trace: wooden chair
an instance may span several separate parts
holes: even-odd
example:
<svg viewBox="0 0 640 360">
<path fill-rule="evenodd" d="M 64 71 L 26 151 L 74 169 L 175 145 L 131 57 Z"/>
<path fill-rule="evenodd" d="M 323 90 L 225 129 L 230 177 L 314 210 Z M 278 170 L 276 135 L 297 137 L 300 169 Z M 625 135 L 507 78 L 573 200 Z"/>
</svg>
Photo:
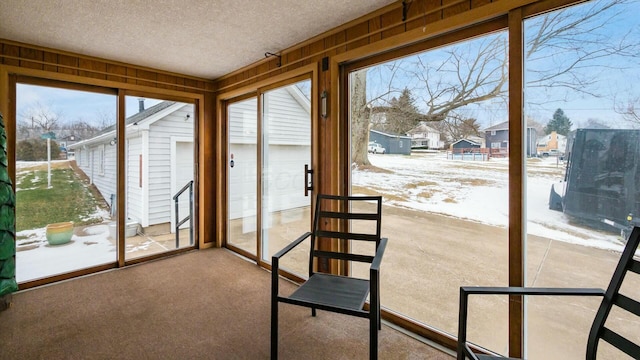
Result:
<svg viewBox="0 0 640 360">
<path fill-rule="evenodd" d="M 271 359 L 277 359 L 278 345 L 278 304 L 282 302 L 312 308 L 312 316 L 316 316 L 317 309 L 340 313 L 370 319 L 370 359 L 377 359 L 378 331 L 381 327 L 380 314 L 380 267 L 387 240 L 380 237 L 381 223 L 381 206 L 382 198 L 378 196 L 347 196 L 317 195 L 312 231 L 304 234 L 288 245 L 272 257 L 271 331 Z M 308 238 L 310 237 L 309 278 L 289 296 L 278 295 L 279 267 L 279 259 Z M 320 259 L 334 259 L 369 263 L 369 279 L 363 279 L 351 276 L 341 276 L 313 271 L 314 260 L 323 261 Z M 336 239 L 348 242 L 363 241 L 375 243 L 375 253 L 365 254 L 318 250 L 317 241 L 322 238 L 327 240 Z M 360 227 L 363 223 L 371 225 L 372 232 L 350 232 L 355 219 Z M 340 223 L 345 231 L 325 231 L 326 224 L 335 224 Z M 375 205 L 375 212 L 365 212 L 362 205 Z M 370 292 L 370 302 L 368 310 L 364 310 L 364 304 Z"/>
<path fill-rule="evenodd" d="M 466 341 L 466 329 L 468 296 L 477 294 L 527 295 L 583 296 L 604 296 L 595 316 L 588 339 L 586 353 L 586 360 L 596 359 L 599 340 L 603 340 L 635 359 L 640 359 L 640 346 L 606 327 L 606 320 L 613 306 L 626 310 L 628 315 L 640 317 L 640 302 L 618 293 L 628 270 L 640 275 L 640 261 L 634 259 L 634 255 L 640 242 L 640 227 L 633 228 L 607 290 L 588 288 L 545 288 L 523 287 L 468 287 L 464 286 L 460 288 L 460 299 L 457 356 L 457 360 L 463 360 L 467 357 L 473 359 L 498 359 L 503 357 L 477 354 L 473 353 Z"/>
</svg>

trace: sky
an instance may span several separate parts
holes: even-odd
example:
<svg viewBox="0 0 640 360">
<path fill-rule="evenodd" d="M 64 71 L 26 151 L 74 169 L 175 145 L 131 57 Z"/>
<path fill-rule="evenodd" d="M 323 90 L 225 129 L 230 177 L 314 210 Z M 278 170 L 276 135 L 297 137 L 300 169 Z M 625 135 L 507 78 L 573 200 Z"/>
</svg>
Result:
<svg viewBox="0 0 640 360">
<path fill-rule="evenodd" d="M 17 84 L 16 107 L 19 121 L 22 115 L 26 115 L 30 109 L 39 105 L 46 108 L 61 117 L 61 123 L 67 123 L 82 120 L 90 124 L 100 124 L 103 119 L 108 119 L 111 125 L 115 123 L 117 97 L 113 95 L 39 86 L 24 84 Z M 137 97 L 127 96 L 125 100 L 125 111 L 127 118 L 139 111 L 139 102 Z M 157 99 L 145 99 L 145 109 L 162 101 Z"/>
<path fill-rule="evenodd" d="M 615 128 L 627 128 L 632 125 L 614 111 L 615 103 L 625 103 L 631 99 L 640 101 L 640 89 L 636 85 L 640 80 L 640 17 L 630 14 L 640 14 L 640 0 L 630 0 L 566 30 L 563 36 L 552 37 L 544 42 L 545 46 L 525 57 L 524 66 L 525 75 L 524 82 L 525 116 L 544 124 L 550 120 L 556 109 L 561 108 L 576 127 L 585 126 L 591 118 Z M 410 89 L 420 111 L 427 112 L 427 101 L 435 100 L 437 105 L 457 94 L 446 91 L 452 88 L 460 88 L 457 68 L 463 77 L 469 73 L 468 69 L 474 65 L 480 51 L 485 55 L 490 48 L 495 60 L 486 64 L 485 69 L 499 69 L 507 55 L 503 49 L 508 39 L 506 30 L 428 51 L 374 67 L 368 71 L 367 83 L 368 99 L 372 100 L 392 89 L 383 99 L 399 96 L 400 91 L 406 87 Z M 526 19 L 524 23 L 525 35 L 525 54 L 533 48 L 533 39 L 547 16 L 559 15 L 558 20 L 548 33 L 578 19 L 589 19 L 588 14 L 610 1 L 599 0 L 566 9 L 564 13 L 555 12 Z M 506 99 L 495 99 L 457 109 L 463 116 L 476 118 L 484 128 L 506 121 L 508 116 Z M 423 78 L 428 82 L 435 96 L 427 95 Z M 565 84 L 578 85 L 577 79 L 585 80 L 584 84 L 569 89 Z M 500 70 L 487 77 L 494 80 L 500 79 Z M 625 49 L 617 52 L 626 56 L 611 55 L 611 49 Z M 535 79 L 545 79 L 542 87 L 535 86 Z M 547 79 L 549 73 L 565 75 Z M 590 59 L 577 63 L 573 63 L 579 58 Z M 504 45 L 491 48 L 483 45 Z M 474 84 L 477 79 L 474 74 L 471 80 Z M 570 67 L 572 72 L 563 72 Z M 384 105 L 384 100 L 376 103 Z"/>
</svg>

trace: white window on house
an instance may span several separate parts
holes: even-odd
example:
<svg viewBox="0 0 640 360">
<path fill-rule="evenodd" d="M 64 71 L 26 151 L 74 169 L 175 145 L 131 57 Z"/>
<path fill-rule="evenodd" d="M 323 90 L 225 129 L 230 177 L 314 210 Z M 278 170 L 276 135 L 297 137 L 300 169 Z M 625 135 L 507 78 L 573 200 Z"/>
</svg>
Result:
<svg viewBox="0 0 640 360">
<path fill-rule="evenodd" d="M 496 131 L 494 130 L 492 130 L 491 133 L 492 136 L 495 136 L 496 135 Z"/>
<path fill-rule="evenodd" d="M 501 143 L 499 142 L 492 142 L 491 144 L 491 148 L 494 149 L 499 149 L 501 147 Z"/>
<path fill-rule="evenodd" d="M 402 148 L 403 147 L 403 143 L 401 140 L 399 143 L 399 148 Z"/>
<path fill-rule="evenodd" d="M 99 147 L 98 152 L 98 160 L 97 158 L 98 164 L 99 174 L 104 176 L 105 170 L 105 146 L 104 144 Z"/>
</svg>

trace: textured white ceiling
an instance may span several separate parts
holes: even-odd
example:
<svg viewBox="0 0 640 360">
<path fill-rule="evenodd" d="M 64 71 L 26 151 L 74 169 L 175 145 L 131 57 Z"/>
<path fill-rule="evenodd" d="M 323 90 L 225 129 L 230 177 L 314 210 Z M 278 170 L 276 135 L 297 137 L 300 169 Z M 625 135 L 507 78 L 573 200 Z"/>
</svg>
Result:
<svg viewBox="0 0 640 360">
<path fill-rule="evenodd" d="M 395 0 L 143 0 L 0 0 L 0 38 L 22 42 L 184 74 L 213 79 L 264 58 L 264 52 L 277 52 L 394 2 Z"/>
</svg>

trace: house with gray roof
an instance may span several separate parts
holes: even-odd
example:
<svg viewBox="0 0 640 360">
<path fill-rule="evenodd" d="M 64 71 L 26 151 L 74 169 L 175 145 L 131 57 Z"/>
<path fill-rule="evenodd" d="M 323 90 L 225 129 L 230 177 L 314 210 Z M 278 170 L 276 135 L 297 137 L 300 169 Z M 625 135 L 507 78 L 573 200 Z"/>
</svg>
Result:
<svg viewBox="0 0 640 360">
<path fill-rule="evenodd" d="M 182 187 L 193 180 L 195 159 L 194 154 L 194 105 L 172 101 L 164 101 L 127 118 L 125 124 L 126 176 L 126 217 L 144 227 L 160 224 L 170 223 L 173 232 L 175 207 L 172 198 Z M 78 167 L 96 187 L 106 202 L 111 205 L 113 215 L 116 202 L 117 185 L 116 180 L 116 145 L 118 141 L 115 124 L 104 129 L 93 137 L 70 145 L 69 148 L 73 150 Z M 181 201 L 180 217 L 188 213 L 188 201 Z"/>
<path fill-rule="evenodd" d="M 492 156 L 508 156 L 509 150 L 509 126 L 508 121 L 506 121 L 484 129 L 486 147 L 490 148 Z M 536 145 L 538 137 L 536 129 L 532 126 L 528 124 L 526 131 L 526 135 L 525 152 L 528 157 L 537 155 Z"/>
</svg>

